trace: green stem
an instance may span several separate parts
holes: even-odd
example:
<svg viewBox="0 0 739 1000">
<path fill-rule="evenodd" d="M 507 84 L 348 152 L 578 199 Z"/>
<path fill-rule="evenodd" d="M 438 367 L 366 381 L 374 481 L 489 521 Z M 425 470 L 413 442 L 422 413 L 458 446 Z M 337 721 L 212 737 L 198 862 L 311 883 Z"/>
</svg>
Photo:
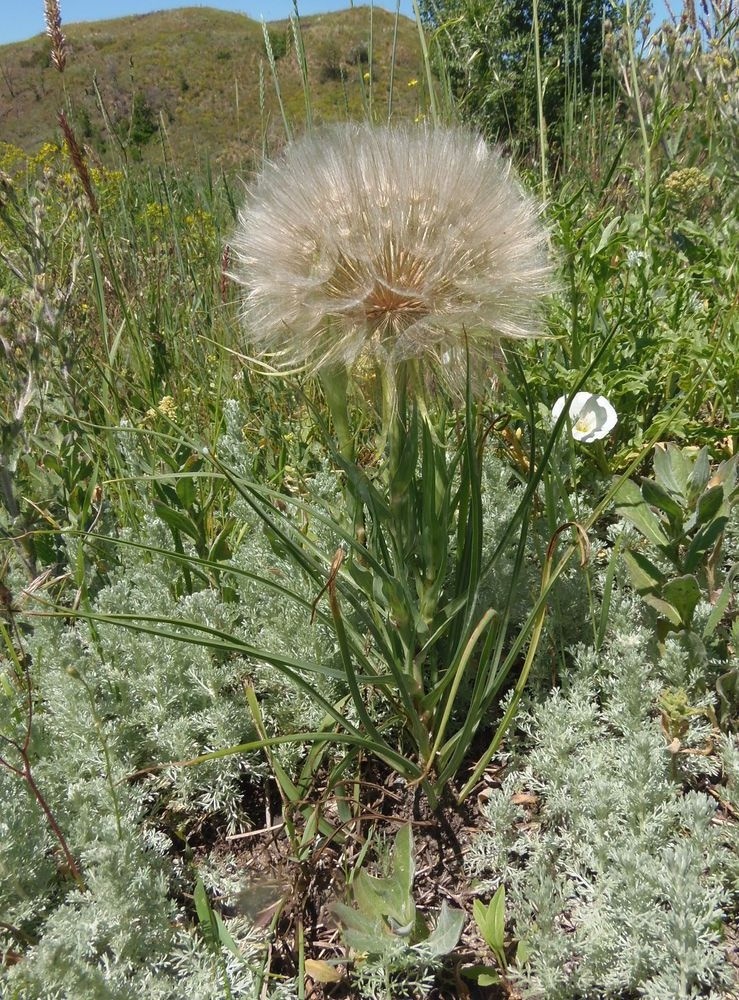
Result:
<svg viewBox="0 0 739 1000">
<path fill-rule="evenodd" d="M 355 455 L 354 440 L 350 425 L 347 400 L 348 390 L 348 375 L 345 367 L 323 371 L 318 375 L 332 418 L 337 438 L 339 453 L 349 463 L 353 463 Z"/>
<path fill-rule="evenodd" d="M 648 218 L 650 213 L 651 197 L 651 144 L 642 106 L 637 66 L 636 50 L 632 18 L 632 8 L 630 0 L 626 0 L 626 31 L 629 59 L 630 83 L 633 91 L 632 96 L 637 113 L 642 141 L 644 164 L 644 206 L 645 214 Z"/>
</svg>

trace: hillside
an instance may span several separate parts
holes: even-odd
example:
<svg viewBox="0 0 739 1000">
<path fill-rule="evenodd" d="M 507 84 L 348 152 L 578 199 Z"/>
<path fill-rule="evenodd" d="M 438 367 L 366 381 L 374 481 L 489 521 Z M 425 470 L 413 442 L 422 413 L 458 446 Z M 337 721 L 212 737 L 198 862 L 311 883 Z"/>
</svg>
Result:
<svg viewBox="0 0 739 1000">
<path fill-rule="evenodd" d="M 81 140 L 105 160 L 113 145 L 124 144 L 132 158 L 158 162 L 170 155 L 179 166 L 198 166 L 206 157 L 224 167 L 241 164 L 262 148 L 263 139 L 285 134 L 260 23 L 242 15 L 197 7 L 63 27 L 68 46 L 67 67 L 62 75 L 52 66 L 48 38 L 41 34 L 27 41 L 0 47 L 0 140 L 32 153 L 44 142 L 58 139 L 56 112 L 64 106 Z M 393 117 L 416 116 L 421 59 L 416 24 L 405 18 L 400 19 L 394 48 L 395 18 L 390 13 L 365 7 L 300 19 L 309 77 L 313 120 L 319 122 L 361 114 L 370 91 L 377 118 L 387 118 L 391 73 L 394 69 Z M 268 24 L 286 115 L 296 125 L 305 119 L 305 101 L 293 32 L 287 20 Z"/>
</svg>

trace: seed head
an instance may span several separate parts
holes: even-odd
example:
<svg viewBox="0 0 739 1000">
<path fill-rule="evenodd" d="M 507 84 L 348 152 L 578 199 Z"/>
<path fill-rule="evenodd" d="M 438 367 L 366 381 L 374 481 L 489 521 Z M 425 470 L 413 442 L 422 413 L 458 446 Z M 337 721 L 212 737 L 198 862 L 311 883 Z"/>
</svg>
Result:
<svg viewBox="0 0 739 1000">
<path fill-rule="evenodd" d="M 501 157 L 474 134 L 462 129 L 383 128 L 347 124 L 290 144 L 280 159 L 266 165 L 253 186 L 232 240 L 233 278 L 244 286 L 243 317 L 248 337 L 258 353 L 278 369 L 297 367 L 314 371 L 326 366 L 348 365 L 368 353 L 385 365 L 420 356 L 444 369 L 464 362 L 468 347 L 473 358 L 489 362 L 495 358 L 499 337 L 530 337 L 539 333 L 538 307 L 550 284 L 545 233 L 532 200 L 525 196 Z"/>
<path fill-rule="evenodd" d="M 66 39 L 61 27 L 62 21 L 58 0 L 45 0 L 44 5 L 46 32 L 51 42 L 51 59 L 59 72 L 63 72 L 66 66 L 67 50 Z"/>
</svg>

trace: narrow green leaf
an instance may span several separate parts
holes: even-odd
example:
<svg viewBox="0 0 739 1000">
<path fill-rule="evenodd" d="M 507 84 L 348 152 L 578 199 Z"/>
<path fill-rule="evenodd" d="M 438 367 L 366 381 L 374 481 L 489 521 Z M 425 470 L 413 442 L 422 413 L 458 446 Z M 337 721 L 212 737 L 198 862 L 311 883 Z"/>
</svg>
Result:
<svg viewBox="0 0 739 1000">
<path fill-rule="evenodd" d="M 199 875 L 196 880 L 193 896 L 193 900 L 198 918 L 203 930 L 206 940 L 211 940 L 210 935 L 212 934 L 211 919 L 211 909 L 202 880 Z"/>
<path fill-rule="evenodd" d="M 497 957 L 505 962 L 505 887 L 502 883 L 496 891 L 487 906 L 479 899 L 475 899 L 473 905 L 473 916 L 484 941 Z"/>
<path fill-rule="evenodd" d="M 213 915 L 216 923 L 218 939 L 221 946 L 225 947 L 236 958 L 243 961 L 244 957 L 242 953 L 221 916 L 217 911 L 213 911 Z"/>
<path fill-rule="evenodd" d="M 402 826 L 397 832 L 395 841 L 393 870 L 404 895 L 410 897 L 412 893 L 415 874 L 415 860 L 412 828 L 410 823 Z"/>
</svg>

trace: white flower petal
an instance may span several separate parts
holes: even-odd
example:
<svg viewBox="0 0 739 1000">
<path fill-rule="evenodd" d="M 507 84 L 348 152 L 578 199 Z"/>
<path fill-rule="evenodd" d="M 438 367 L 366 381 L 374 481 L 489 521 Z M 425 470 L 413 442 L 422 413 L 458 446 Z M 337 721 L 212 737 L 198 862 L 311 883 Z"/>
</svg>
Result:
<svg viewBox="0 0 739 1000">
<path fill-rule="evenodd" d="M 576 440 L 588 443 L 605 438 L 611 432 L 618 422 L 618 417 L 616 411 L 607 398 L 601 395 L 595 395 L 581 390 L 573 398 L 570 404 L 569 413 L 572 437 Z M 566 401 L 566 396 L 562 396 L 557 399 L 552 409 L 552 417 L 555 422 L 559 419 Z"/>
</svg>

